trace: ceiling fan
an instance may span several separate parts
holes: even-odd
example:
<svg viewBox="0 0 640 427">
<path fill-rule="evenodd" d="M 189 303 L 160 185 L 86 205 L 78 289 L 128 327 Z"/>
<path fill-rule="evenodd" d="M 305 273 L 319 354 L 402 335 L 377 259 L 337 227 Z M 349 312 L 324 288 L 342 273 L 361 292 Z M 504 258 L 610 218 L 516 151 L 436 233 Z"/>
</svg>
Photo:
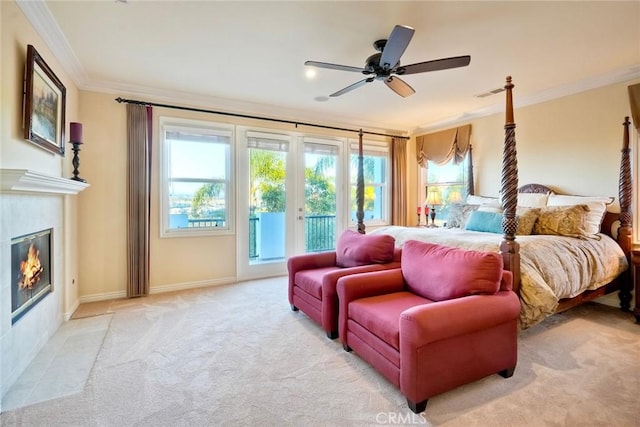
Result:
<svg viewBox="0 0 640 427">
<path fill-rule="evenodd" d="M 400 96 L 405 97 L 412 95 L 415 91 L 411 86 L 397 76 L 468 66 L 471 59 L 469 55 L 446 58 L 417 63 L 404 66 L 400 65 L 400 58 L 406 49 L 415 31 L 412 27 L 401 25 L 396 25 L 388 38 L 375 41 L 373 45 L 378 52 L 368 57 L 364 68 L 313 61 L 306 61 L 304 65 L 314 67 L 353 72 L 358 72 L 370 76 L 333 93 L 329 96 L 334 97 L 342 95 L 375 80 L 383 80 L 386 85 Z"/>
</svg>

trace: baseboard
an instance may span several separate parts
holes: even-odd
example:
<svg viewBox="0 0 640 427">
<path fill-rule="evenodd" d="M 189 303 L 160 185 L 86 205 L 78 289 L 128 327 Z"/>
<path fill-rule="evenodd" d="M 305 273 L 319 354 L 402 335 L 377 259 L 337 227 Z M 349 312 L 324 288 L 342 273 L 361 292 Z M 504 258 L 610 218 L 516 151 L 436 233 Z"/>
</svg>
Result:
<svg viewBox="0 0 640 427">
<path fill-rule="evenodd" d="M 150 294 L 154 294 L 199 288 L 214 286 L 225 285 L 231 284 L 237 282 L 236 277 L 225 277 L 227 278 L 214 279 L 192 282 L 188 282 L 176 284 L 157 286 L 151 287 Z"/>
<path fill-rule="evenodd" d="M 79 304 L 99 301 L 109 300 L 113 299 L 126 298 L 126 291 L 115 291 L 117 292 L 112 292 L 82 296 L 79 299 Z"/>
<path fill-rule="evenodd" d="M 207 280 L 166 285 L 157 286 L 151 287 L 150 294 L 157 294 L 169 292 L 214 286 L 231 284 L 237 282 L 236 277 L 226 277 L 224 278 Z M 115 292 L 111 292 L 99 294 L 86 295 L 79 298 L 79 304 L 106 300 L 126 298 L 126 291 L 117 291 Z"/>
<path fill-rule="evenodd" d="M 66 312 L 63 314 L 64 320 L 65 322 L 70 320 L 74 312 L 76 311 L 80 304 L 80 300 L 76 300 L 76 303 L 72 306 L 70 311 Z"/>
</svg>

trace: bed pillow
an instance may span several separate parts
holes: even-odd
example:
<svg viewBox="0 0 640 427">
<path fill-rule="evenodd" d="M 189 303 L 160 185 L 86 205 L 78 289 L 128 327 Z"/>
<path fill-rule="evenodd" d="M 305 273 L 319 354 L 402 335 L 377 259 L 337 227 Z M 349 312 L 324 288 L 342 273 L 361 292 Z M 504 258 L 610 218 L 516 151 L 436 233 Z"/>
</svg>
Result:
<svg viewBox="0 0 640 427">
<path fill-rule="evenodd" d="M 447 228 L 464 228 L 465 225 L 471 213 L 479 208 L 479 205 L 465 204 L 460 204 L 459 203 L 451 205 L 449 215 L 447 222 Z"/>
<path fill-rule="evenodd" d="M 562 236 L 575 237 L 583 239 L 590 237 L 596 237 L 598 236 L 588 231 L 588 223 L 589 207 L 586 205 L 576 205 L 572 206 L 551 206 L 540 209 L 537 220 L 534 225 L 533 234 L 548 235 L 558 235 Z"/>
<path fill-rule="evenodd" d="M 600 227 L 608 205 L 612 203 L 614 199 L 613 197 L 601 197 L 597 196 L 593 197 L 585 196 L 557 195 L 550 195 L 548 201 L 547 205 L 550 206 L 586 205 L 589 209 L 589 213 L 586 226 L 586 232 L 589 234 L 594 235 L 600 232 Z"/>
<path fill-rule="evenodd" d="M 494 202 L 492 203 L 488 203 L 482 204 L 478 206 L 478 211 L 489 212 L 497 213 L 500 214 L 503 212 L 502 205 L 498 202 Z"/>
<path fill-rule="evenodd" d="M 536 222 L 541 208 L 532 208 L 518 207 L 516 211 L 517 222 L 518 220 L 517 226 L 516 235 L 528 235 L 532 234 Z"/>
<path fill-rule="evenodd" d="M 498 253 L 477 251 L 451 247 L 413 240 L 408 240 L 403 246 L 401 265 L 402 275 L 410 291 L 433 301 L 439 301 L 477 294 L 494 294 L 499 290 L 501 283 L 503 264 L 502 258 Z"/>
<path fill-rule="evenodd" d="M 532 207 L 534 208 L 547 206 L 549 197 L 549 193 L 518 193 L 517 202 L 517 206 L 522 207 Z"/>
<path fill-rule="evenodd" d="M 361 234 L 353 230 L 345 230 L 339 238 L 336 247 L 336 265 L 340 267 L 352 267 L 364 265 L 388 263 L 393 260 L 395 245 L 395 238 L 389 235 L 382 234 L 372 235 Z"/>
<path fill-rule="evenodd" d="M 495 197 L 478 196 L 474 195 L 468 195 L 466 201 L 467 204 L 477 205 L 490 204 L 496 204 L 500 203 L 499 199 Z"/>
<path fill-rule="evenodd" d="M 495 212 L 489 212 L 477 210 L 472 212 L 465 226 L 465 230 L 496 233 L 502 233 L 502 221 L 503 215 Z"/>
</svg>

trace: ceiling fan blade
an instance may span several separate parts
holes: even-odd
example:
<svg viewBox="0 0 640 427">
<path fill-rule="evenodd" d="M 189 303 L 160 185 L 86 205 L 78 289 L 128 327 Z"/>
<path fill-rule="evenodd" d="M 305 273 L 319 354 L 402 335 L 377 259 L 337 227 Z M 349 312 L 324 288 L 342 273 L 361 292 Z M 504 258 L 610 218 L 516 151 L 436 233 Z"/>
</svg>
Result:
<svg viewBox="0 0 640 427">
<path fill-rule="evenodd" d="M 375 79 L 374 77 L 371 77 L 364 79 L 348 86 L 330 95 L 330 97 L 336 97 L 342 95 L 355 89 L 367 83 L 373 82 Z"/>
<path fill-rule="evenodd" d="M 417 63 L 399 67 L 395 72 L 397 75 L 405 75 L 433 71 L 462 67 L 469 65 L 471 59 L 469 55 L 461 56 L 441 59 Z"/>
<path fill-rule="evenodd" d="M 401 25 L 396 25 L 392 31 L 383 49 L 379 64 L 383 69 L 392 69 L 397 65 L 402 55 L 406 49 L 415 31 L 413 28 Z"/>
<path fill-rule="evenodd" d="M 303 64 L 306 66 L 309 66 L 337 70 L 345 71 L 360 72 L 364 72 L 363 68 L 335 64 L 322 62 L 312 61 L 307 61 Z"/>
<path fill-rule="evenodd" d="M 386 85 L 399 95 L 403 97 L 407 97 L 415 93 L 415 90 L 411 86 L 401 79 L 395 76 L 391 76 L 384 80 Z"/>
</svg>

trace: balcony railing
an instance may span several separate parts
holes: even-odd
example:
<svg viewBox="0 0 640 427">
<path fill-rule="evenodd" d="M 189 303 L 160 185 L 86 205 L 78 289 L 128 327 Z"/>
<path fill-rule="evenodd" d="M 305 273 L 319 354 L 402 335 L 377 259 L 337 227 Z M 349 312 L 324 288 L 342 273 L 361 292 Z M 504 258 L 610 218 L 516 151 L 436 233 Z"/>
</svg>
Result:
<svg viewBox="0 0 640 427">
<path fill-rule="evenodd" d="M 198 218 L 196 219 L 188 219 L 188 228 L 211 227 L 216 227 L 225 226 L 225 218 Z"/>
<path fill-rule="evenodd" d="M 306 244 L 305 246 L 306 252 L 312 252 L 329 251 L 335 249 L 335 215 L 309 215 L 305 217 Z"/>
<path fill-rule="evenodd" d="M 305 218 L 305 225 L 306 239 L 305 246 L 306 252 L 317 252 L 334 250 L 336 237 L 335 230 L 335 215 L 307 215 Z M 259 217 L 252 215 L 249 219 L 249 259 L 255 259 L 259 258 L 256 239 Z M 225 226 L 225 218 L 198 218 L 188 220 L 188 227 L 218 227 Z"/>
</svg>

